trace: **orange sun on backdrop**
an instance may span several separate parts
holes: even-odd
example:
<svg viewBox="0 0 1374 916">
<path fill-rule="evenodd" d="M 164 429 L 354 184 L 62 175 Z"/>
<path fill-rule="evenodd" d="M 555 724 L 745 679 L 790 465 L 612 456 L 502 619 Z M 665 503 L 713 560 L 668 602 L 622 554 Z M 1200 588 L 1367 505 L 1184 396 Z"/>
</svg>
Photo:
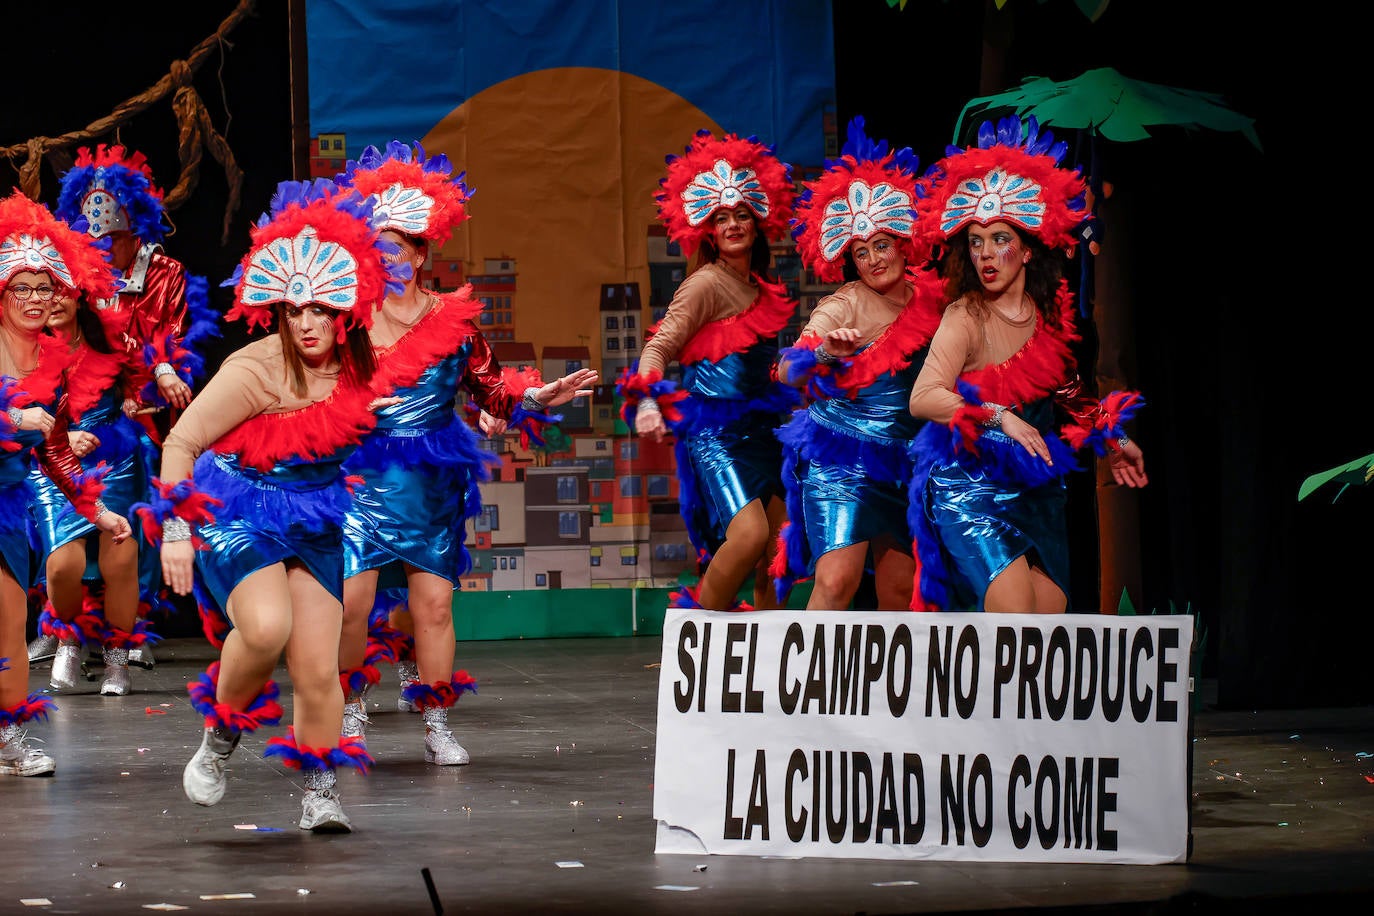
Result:
<svg viewBox="0 0 1374 916">
<path fill-rule="evenodd" d="M 645 303 L 649 293 L 647 231 L 657 220 L 654 199 L 667 154 L 680 154 L 700 128 L 720 134 L 721 127 L 680 96 L 656 84 L 622 72 L 595 68 L 558 68 L 522 74 L 481 91 L 441 120 L 422 140 L 426 153 L 446 153 L 474 190 L 470 215 L 443 250 L 445 255 L 463 260 L 466 274 L 482 274 L 485 259 L 514 258 L 517 274 L 514 301 L 515 338 L 531 343 L 540 357 L 547 346 L 589 346 L 593 367 L 599 362 L 599 302 L 602 283 L 638 283 Z"/>
</svg>

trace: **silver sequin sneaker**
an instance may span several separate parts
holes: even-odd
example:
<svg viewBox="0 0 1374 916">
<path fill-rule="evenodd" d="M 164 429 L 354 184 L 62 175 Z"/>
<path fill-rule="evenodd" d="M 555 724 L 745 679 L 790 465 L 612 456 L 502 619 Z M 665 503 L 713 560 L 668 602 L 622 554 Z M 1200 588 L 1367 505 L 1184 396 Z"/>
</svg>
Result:
<svg viewBox="0 0 1374 916">
<path fill-rule="evenodd" d="M 337 778 L 333 769 L 307 771 L 302 774 L 307 791 L 302 800 L 302 816 L 299 822 L 300 829 L 321 833 L 351 833 L 351 824 L 342 809 L 341 801 L 335 790 Z"/>
<path fill-rule="evenodd" d="M 0 775 L 11 775 L 24 777 L 50 775 L 55 771 L 55 760 L 36 748 L 29 746 L 29 737 L 19 724 L 0 725 Z"/>
<path fill-rule="evenodd" d="M 131 687 L 131 678 L 129 670 L 129 650 L 124 648 L 107 647 L 103 651 L 104 675 L 99 691 L 102 696 L 124 696 L 129 694 Z"/>
<path fill-rule="evenodd" d="M 53 661 L 50 677 L 50 685 L 56 689 L 72 689 L 83 676 L 84 664 L 81 655 L 81 645 L 79 641 L 62 639 L 58 644 Z"/>
<path fill-rule="evenodd" d="M 447 724 L 448 708 L 431 708 L 423 712 L 426 729 L 424 758 L 426 762 L 441 765 L 467 765 L 470 761 L 470 755 L 455 739 Z"/>
<path fill-rule="evenodd" d="M 341 731 L 343 737 L 366 739 L 366 727 L 370 720 L 366 714 L 362 700 L 345 703 L 343 710 L 343 721 Z"/>
<path fill-rule="evenodd" d="M 156 664 L 150 644 L 146 643 L 129 650 L 129 664 L 148 670 L 152 670 Z"/>
<path fill-rule="evenodd" d="M 420 712 L 420 708 L 405 698 L 404 692 L 407 687 L 419 682 L 418 665 L 413 661 L 401 661 L 396 664 L 396 671 L 401 692 L 397 700 L 397 711 L 415 713 Z"/>
<path fill-rule="evenodd" d="M 239 743 L 241 732 L 230 732 L 217 728 L 208 728 L 204 729 L 201 746 L 185 768 L 183 774 L 183 788 L 188 798 L 196 804 L 211 806 L 220 801 L 224 794 L 226 786 L 225 766 L 230 756 Z"/>
<path fill-rule="evenodd" d="M 27 649 L 28 659 L 31 664 L 48 661 L 54 659 L 59 639 L 54 635 L 45 635 L 40 633 L 36 638 L 29 643 Z"/>
</svg>

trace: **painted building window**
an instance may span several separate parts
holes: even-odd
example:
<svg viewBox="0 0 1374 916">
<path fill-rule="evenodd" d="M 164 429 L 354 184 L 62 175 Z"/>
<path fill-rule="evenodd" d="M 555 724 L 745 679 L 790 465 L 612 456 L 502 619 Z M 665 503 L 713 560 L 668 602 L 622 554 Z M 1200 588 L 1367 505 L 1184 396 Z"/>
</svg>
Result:
<svg viewBox="0 0 1374 916">
<path fill-rule="evenodd" d="M 601 567 L 601 559 L 602 559 L 600 555 L 591 555 L 590 558 L 590 565 L 593 567 Z"/>
<path fill-rule="evenodd" d="M 624 338 L 624 346 L 625 350 L 630 351 L 634 350 L 637 345 L 637 338 L 633 335 L 626 335 Z"/>
<path fill-rule="evenodd" d="M 636 554 L 623 554 L 621 557 L 621 566 L 637 566 L 638 558 Z"/>
<path fill-rule="evenodd" d="M 622 497 L 631 498 L 640 496 L 642 492 L 642 485 L 643 481 L 641 477 L 637 475 L 627 475 L 620 478 L 619 483 L 620 494 Z"/>
<path fill-rule="evenodd" d="M 482 510 L 474 519 L 474 529 L 477 531 L 494 531 L 500 529 L 499 520 L 499 507 L 494 505 L 484 506 Z"/>
<path fill-rule="evenodd" d="M 605 319 L 605 330 L 619 330 L 619 321 L 617 316 L 607 316 Z"/>
<path fill-rule="evenodd" d="M 580 536 L 581 531 L 580 522 L 580 512 L 559 512 L 558 517 L 558 532 L 560 537 L 567 538 L 574 538 Z"/>
<path fill-rule="evenodd" d="M 625 329 L 634 329 L 636 326 L 636 317 L 632 314 L 624 315 L 623 324 Z"/>
<path fill-rule="evenodd" d="M 670 493 L 670 483 L 668 475 L 647 475 L 647 495 L 650 497 L 667 497 Z"/>
<path fill-rule="evenodd" d="M 559 476 L 556 483 L 557 491 L 557 501 L 563 503 L 570 503 L 577 502 L 578 498 L 578 482 L 576 477 L 572 476 Z"/>
<path fill-rule="evenodd" d="M 508 558 L 503 556 L 499 558 L 499 567 L 502 571 L 508 569 Z"/>
<path fill-rule="evenodd" d="M 537 573 L 535 576 L 535 585 L 538 587 L 547 587 L 547 575 L 543 573 Z"/>
<path fill-rule="evenodd" d="M 639 440 L 635 439 L 626 439 L 620 441 L 620 458 L 627 461 L 639 459 Z"/>
<path fill-rule="evenodd" d="M 570 374 L 583 368 L 583 360 L 565 360 L 564 374 Z"/>
</svg>

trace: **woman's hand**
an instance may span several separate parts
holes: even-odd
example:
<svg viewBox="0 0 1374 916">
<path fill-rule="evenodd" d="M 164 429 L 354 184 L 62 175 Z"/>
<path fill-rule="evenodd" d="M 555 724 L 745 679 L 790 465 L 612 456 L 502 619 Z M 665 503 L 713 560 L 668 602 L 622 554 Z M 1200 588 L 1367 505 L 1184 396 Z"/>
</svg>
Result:
<svg viewBox="0 0 1374 916">
<path fill-rule="evenodd" d="M 126 398 L 123 402 L 121 406 L 122 413 L 128 418 L 133 419 L 138 415 L 142 407 L 139 401 L 132 398 Z"/>
<path fill-rule="evenodd" d="M 164 542 L 161 549 L 161 559 L 163 579 L 172 589 L 175 594 L 183 596 L 189 594 L 192 588 L 195 551 L 193 541 L 189 540 Z"/>
<path fill-rule="evenodd" d="M 493 416 L 484 410 L 479 413 L 478 424 L 479 428 L 486 438 L 492 438 L 504 434 L 507 428 L 507 421 Z"/>
<path fill-rule="evenodd" d="M 856 352 L 861 339 L 859 329 L 850 327 L 832 329 L 824 335 L 822 346 L 829 355 L 840 358 L 849 358 Z"/>
<path fill-rule="evenodd" d="M 389 396 L 387 397 L 379 397 L 372 400 L 368 406 L 369 411 L 374 412 L 384 408 L 398 404 L 403 402 L 404 398 L 399 396 Z"/>
<path fill-rule="evenodd" d="M 99 447 L 100 439 L 92 433 L 82 430 L 69 430 L 68 435 L 69 443 L 74 454 L 79 458 L 85 457 Z"/>
<path fill-rule="evenodd" d="M 657 404 L 650 398 L 641 399 L 636 411 L 635 424 L 635 432 L 642 437 L 651 438 L 656 442 L 660 441 L 667 432 L 667 428 Z"/>
<path fill-rule="evenodd" d="M 1114 481 L 1119 485 L 1135 488 L 1143 487 L 1149 482 L 1144 468 L 1143 451 L 1134 441 L 1129 439 L 1118 449 L 1114 449 L 1107 455 Z"/>
<path fill-rule="evenodd" d="M 131 525 L 126 517 L 112 511 L 107 510 L 99 514 L 94 521 L 95 526 L 102 531 L 112 535 L 112 543 L 119 544 L 128 539 L 132 533 Z"/>
<path fill-rule="evenodd" d="M 580 369 L 545 385 L 539 389 L 535 396 L 538 401 L 547 408 L 561 405 L 579 397 L 592 395 L 594 386 L 599 378 L 599 372 L 594 369 Z"/>
<path fill-rule="evenodd" d="M 52 430 L 55 422 L 53 416 L 41 407 L 33 406 L 21 410 L 17 430 L 31 430 L 40 431 L 46 437 Z"/>
<path fill-rule="evenodd" d="M 1001 413 L 1001 431 L 1024 447 L 1027 452 L 1033 456 L 1038 456 L 1049 465 L 1053 465 L 1048 448 L 1042 435 L 1038 429 L 1015 414 L 1008 408 Z"/>
<path fill-rule="evenodd" d="M 164 372 L 157 380 L 157 386 L 162 397 L 172 406 L 183 409 L 189 405 L 192 397 L 192 389 L 173 372 Z"/>
</svg>

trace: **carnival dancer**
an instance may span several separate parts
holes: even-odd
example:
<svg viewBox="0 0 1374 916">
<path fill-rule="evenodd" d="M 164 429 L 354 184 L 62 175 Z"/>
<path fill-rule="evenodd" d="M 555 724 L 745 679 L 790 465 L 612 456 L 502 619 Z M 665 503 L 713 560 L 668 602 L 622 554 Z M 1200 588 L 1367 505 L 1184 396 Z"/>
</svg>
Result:
<svg viewBox="0 0 1374 916">
<path fill-rule="evenodd" d="M 803 264 L 823 282 L 849 281 L 817 304 L 796 345 L 780 352 L 778 374 L 785 382 L 805 388 L 809 401 L 778 434 L 784 446 L 783 479 L 787 487 L 788 521 L 784 527 L 773 570 L 782 592 L 797 578 L 815 576 L 808 609 L 848 609 L 871 559 L 879 609 L 904 610 L 912 606 L 916 563 L 907 526 L 908 489 L 915 471 L 907 448 L 922 424 L 908 411 L 908 397 L 939 319 L 942 290 L 938 274 L 924 268 L 930 247 L 914 239 L 916 198 L 921 193 L 917 159 L 910 149 L 894 150 L 864 134 L 862 117 L 851 120 L 841 157 L 829 162 L 820 178 L 805 184 L 797 203 L 793 232 Z"/>
<path fill-rule="evenodd" d="M 305 788 L 299 827 L 318 832 L 348 831 L 352 828 L 336 793 L 336 767 L 367 768 L 371 762 L 362 739 L 340 737 L 343 701 L 337 675 L 342 589 L 342 517 L 351 497 L 341 463 L 375 422 L 370 382 L 376 363 L 365 331 L 392 278 L 376 232 L 370 225 L 371 200 L 322 180 L 279 185 L 268 212 L 251 231 L 251 248 L 226 284 L 236 287 L 230 318 L 244 318 L 250 329 L 277 324 L 277 333 L 254 341 L 229 356 L 182 415 L 167 438 L 153 501 L 137 509 L 151 540 L 160 541 L 163 578 L 178 596 L 195 590 L 207 635 L 222 654 L 189 689 L 194 707 L 206 717 L 201 745 L 183 772 L 183 789 L 196 804 L 215 805 L 226 791 L 225 765 L 244 733 L 278 722 L 282 712 L 271 673 L 284 652 L 293 690 L 293 724 L 286 736 L 269 739 L 265 754 L 302 771 Z"/>
<path fill-rule="evenodd" d="M 399 404 L 379 410 L 376 428 L 347 462 L 347 471 L 363 478 L 345 520 L 344 638 L 338 663 L 347 694 L 344 734 L 363 736 L 367 720 L 363 700 L 366 689 L 377 681 L 376 659 L 413 652 L 418 680 L 403 685 L 401 701 L 422 711 L 425 727 L 425 761 L 441 765 L 466 765 L 471 757 L 448 728 L 448 710 L 477 684 L 465 670 L 455 670 L 456 641 L 453 624 L 453 592 L 471 564 L 464 542 L 466 521 L 481 512 L 478 482 L 489 478 L 490 455 L 456 410 L 457 391 L 464 388 L 485 413 L 531 434 L 551 419 L 546 410 L 590 394 L 599 374 L 583 368 L 546 384 L 534 376 L 503 373 L 489 345 L 474 323 L 483 306 L 466 287 L 441 295 L 419 286 L 420 271 L 433 246 L 443 245 L 466 216 L 469 190 L 443 153 L 427 157 L 422 147 L 393 140 L 383 150 L 369 146 L 337 181 L 374 198 L 375 222 L 404 280 L 379 307 L 369 333 L 379 367 L 373 382 L 374 392 L 399 397 Z M 413 638 L 367 640 L 368 623 L 379 587 L 405 587 Z"/>
<path fill-rule="evenodd" d="M 70 223 L 83 216 L 94 239 L 108 239 L 110 261 L 118 273 L 118 293 L 93 303 L 114 324 L 123 324 L 125 342 L 141 371 L 123 405 L 124 412 L 140 423 L 146 476 L 156 473 L 158 449 L 180 410 L 187 406 L 204 370 L 204 342 L 219 334 L 219 316 L 210 304 L 206 278 L 187 272 L 181 262 L 167 255 L 161 246 L 168 230 L 162 190 L 155 185 L 144 154 L 101 144 L 94 151 L 82 146 L 73 167 L 62 175 L 56 213 Z M 146 620 L 150 613 L 168 614 L 174 610 L 163 598 L 156 563 L 143 565 L 141 579 L 140 628 L 151 636 Z M 130 664 L 151 669 L 155 663 L 150 639 L 130 648 Z M 56 651 L 50 638 L 41 633 L 30 647 L 30 660 L 38 661 Z"/>
<path fill-rule="evenodd" d="M 130 692 L 129 652 L 153 638 L 140 615 L 140 581 L 161 581 L 157 571 L 145 569 L 157 563 L 156 552 L 141 549 L 137 539 L 118 545 L 75 511 L 60 486 L 36 467 L 30 472 L 35 495 L 33 512 L 43 550 L 47 602 L 39 620 L 39 635 L 59 639 L 50 677 L 53 689 L 72 689 L 81 675 L 83 642 L 101 648 L 104 669 L 100 695 L 123 696 Z M 127 516 L 133 504 L 147 499 L 148 483 L 137 424 L 122 412 L 122 403 L 139 372 L 124 345 L 123 315 L 91 309 L 74 290 L 55 294 L 47 327 L 69 342 L 71 364 L 67 373 L 66 402 L 71 422 L 68 435 L 73 453 L 88 466 L 104 466 L 102 499 L 106 507 Z"/>
<path fill-rule="evenodd" d="M 653 329 L 636 366 L 617 379 L 624 420 L 640 435 L 659 441 L 671 429 L 674 434 L 681 512 L 704 569 L 697 587 L 681 589 L 670 598 L 672 605 L 722 610 L 744 607 L 736 595 L 752 573 L 756 609 L 781 606 L 769 577 L 769 560 L 785 516 L 781 469 L 781 448 L 774 431 L 801 401 L 796 391 L 772 378 L 779 335 L 797 309 L 780 284 L 768 280 L 769 241 L 785 238 L 792 211 L 792 169 L 757 139 L 700 131 L 681 156 L 670 156 L 656 199 L 660 218 L 689 259 L 701 248 L 702 264 L 682 281 L 662 320 Z M 673 359 L 683 367 L 681 388 L 663 375 Z"/>
<path fill-rule="evenodd" d="M 53 217 L 47 209 L 17 192 L 0 201 L 0 548 L 0 775 L 36 776 L 54 772 L 54 759 L 28 743 L 26 723 L 46 718 L 54 703 L 50 697 L 28 693 L 29 662 L 24 646 L 32 563 L 29 505 L 33 497 L 28 480 L 31 450 L 79 513 L 106 536 L 113 549 L 127 549 L 131 529 L 126 518 L 101 503 L 99 473 L 86 473 L 71 450 L 63 382 L 72 354 L 65 337 L 45 334 L 53 297 L 74 292 L 91 296 L 110 295 L 114 280 L 101 252 L 85 235 Z"/>
<path fill-rule="evenodd" d="M 1107 457 L 1116 483 L 1136 488 L 1148 483 L 1141 448 L 1127 437 L 1122 426 L 1144 402 L 1137 392 L 1113 392 L 1099 402 L 1083 395 L 1071 344 L 1079 338 L 1063 263 L 1077 240 L 1073 230 L 1083 220 L 1085 185 L 1078 172 L 1058 165 L 1067 147 L 1031 119 L 1009 118 L 980 126 L 977 147 L 952 151 L 936 165 L 937 188 L 918 203 L 919 231 L 947 249 L 943 265 L 948 302 L 909 400 L 912 415 L 930 420 L 916 440 L 919 462 L 931 465 L 919 501 L 913 501 L 912 524 L 939 543 L 975 597 L 977 610 L 1054 613 L 1068 609 L 1069 581 L 1065 475 L 1076 468 L 1075 451 L 1086 446 Z"/>
</svg>

